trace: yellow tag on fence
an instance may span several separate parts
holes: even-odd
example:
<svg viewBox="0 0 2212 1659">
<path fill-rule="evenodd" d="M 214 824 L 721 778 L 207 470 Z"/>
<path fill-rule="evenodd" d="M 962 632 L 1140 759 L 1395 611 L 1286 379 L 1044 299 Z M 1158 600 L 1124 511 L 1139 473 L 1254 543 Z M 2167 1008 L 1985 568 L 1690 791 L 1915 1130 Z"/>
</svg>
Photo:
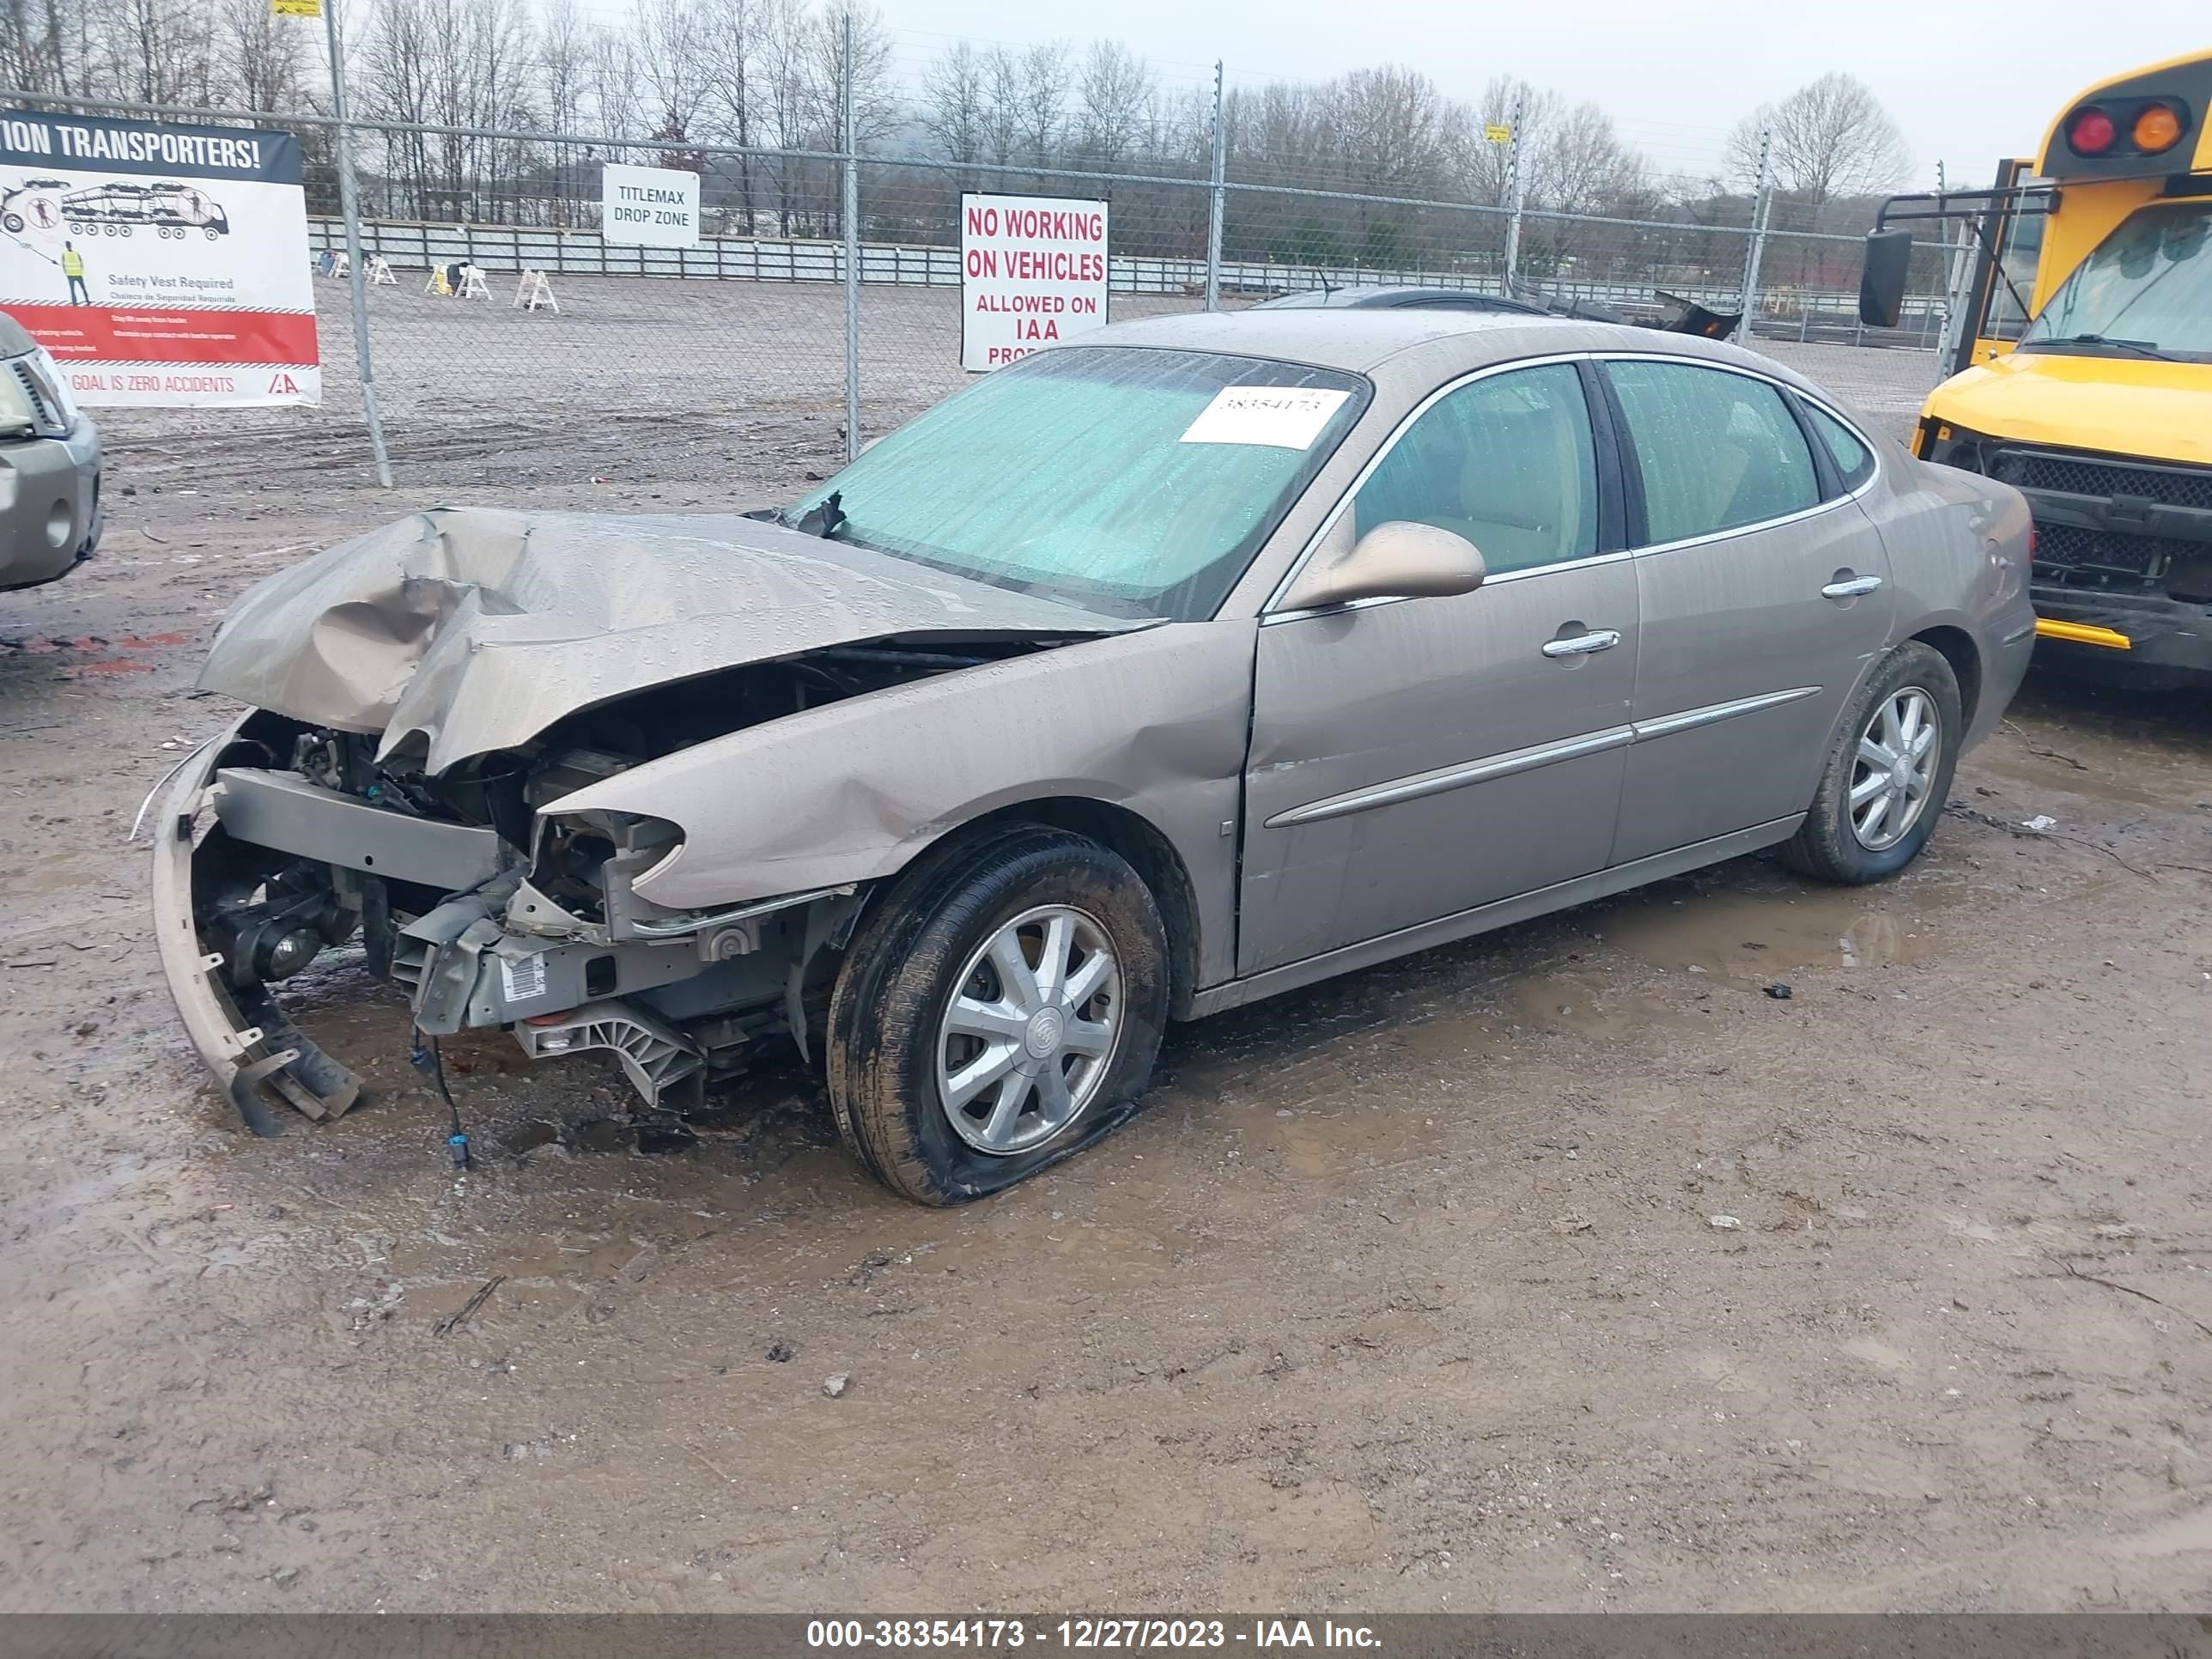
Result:
<svg viewBox="0 0 2212 1659">
<path fill-rule="evenodd" d="M 269 0 L 272 15 L 311 18 L 319 18 L 322 15 L 321 0 Z"/>
<path fill-rule="evenodd" d="M 1487 125 L 1485 129 L 1485 137 L 1487 142 L 1495 144 L 1505 144 L 1510 143 L 1512 138 L 1512 130 L 1509 125 Z M 272 3 L 283 4 L 284 0 L 272 0 Z M 314 3 L 316 0 L 308 0 L 308 3 Z"/>
</svg>

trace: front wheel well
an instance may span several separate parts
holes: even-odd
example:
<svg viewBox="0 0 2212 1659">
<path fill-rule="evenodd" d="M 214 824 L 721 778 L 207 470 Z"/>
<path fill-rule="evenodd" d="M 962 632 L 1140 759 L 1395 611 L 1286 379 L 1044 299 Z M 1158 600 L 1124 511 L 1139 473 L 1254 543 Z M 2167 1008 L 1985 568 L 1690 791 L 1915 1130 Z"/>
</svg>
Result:
<svg viewBox="0 0 2212 1659">
<path fill-rule="evenodd" d="M 1199 924 L 1195 892 L 1184 863 L 1166 836 L 1140 814 L 1115 804 L 1089 797 L 1052 797 L 1001 807 L 963 826 L 960 835 L 1013 823 L 1030 823 L 1067 830 L 1097 842 L 1127 862 L 1152 893 L 1168 941 L 1170 973 L 1170 1006 L 1171 1018 L 1187 1018 L 1194 988 L 1199 951 Z"/>
<path fill-rule="evenodd" d="M 1982 687 L 1981 656 L 1971 635 L 1963 629 L 1945 624 L 1928 628 L 1911 637 L 1937 651 L 1950 665 L 1959 686 L 1965 729 L 1972 730 Z"/>
</svg>

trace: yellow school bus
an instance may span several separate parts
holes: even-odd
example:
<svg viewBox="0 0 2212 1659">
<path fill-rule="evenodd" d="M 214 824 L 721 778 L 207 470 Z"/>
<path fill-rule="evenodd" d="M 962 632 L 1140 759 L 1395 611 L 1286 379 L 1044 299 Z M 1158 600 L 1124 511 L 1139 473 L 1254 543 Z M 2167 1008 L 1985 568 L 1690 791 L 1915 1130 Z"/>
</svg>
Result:
<svg viewBox="0 0 2212 1659">
<path fill-rule="evenodd" d="M 2212 51 L 2136 70 L 2087 88 L 2059 112 L 2033 158 L 2002 161 L 1993 189 L 1896 198 L 1885 204 L 1869 243 L 1860 310 L 1868 324 L 1895 325 L 1911 257 L 1910 222 L 1945 218 L 1972 228 L 1971 264 L 1960 271 L 1964 306 L 1952 334 L 1950 374 L 1927 400 L 1912 442 L 1917 454 L 2011 482 L 2028 496 L 2036 528 L 2033 592 L 2044 653 L 2069 667 L 2147 687 L 2170 687 L 2212 676 Z"/>
</svg>

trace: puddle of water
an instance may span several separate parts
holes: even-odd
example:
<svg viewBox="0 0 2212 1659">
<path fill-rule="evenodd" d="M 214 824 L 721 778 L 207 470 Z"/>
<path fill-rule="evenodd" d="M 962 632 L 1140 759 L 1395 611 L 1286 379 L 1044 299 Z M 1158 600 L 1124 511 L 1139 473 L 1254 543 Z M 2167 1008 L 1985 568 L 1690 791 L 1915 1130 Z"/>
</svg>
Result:
<svg viewBox="0 0 2212 1659">
<path fill-rule="evenodd" d="M 1657 1028 L 1683 1028 L 1695 1024 L 1695 1016 L 1686 1013 L 1657 995 L 1629 991 L 1610 982 L 1606 975 L 1595 969 L 1537 975 L 1516 981 L 1510 989 L 1517 1024 L 1612 1042 Z"/>
<path fill-rule="evenodd" d="M 1915 963 L 1934 954 L 1945 942 L 1936 916 L 1962 896 L 1950 889 L 1923 884 L 1906 888 L 1813 890 L 1698 893 L 1662 887 L 1621 903 L 1597 924 L 1605 939 L 1660 969 L 1677 973 L 1692 970 L 1736 986 L 1763 986 L 1790 969 Z"/>
<path fill-rule="evenodd" d="M 1976 757 L 1977 771 L 1993 775 L 2017 787 L 2021 800 L 2031 802 L 2040 811 L 2050 794 L 2059 793 L 2112 804 L 2185 811 L 2204 791 L 2201 777 L 2192 781 L 2178 766 L 2164 763 L 2157 769 L 2170 775 L 2158 778 L 2148 766 L 2131 769 L 2130 778 L 2140 781 L 2123 781 L 2101 763 L 2088 770 L 2033 755 L 2018 758 L 2001 754 Z M 2171 786 L 2162 792 L 2148 786 L 2163 781 Z M 2063 807 L 2050 809 L 2055 817 L 2065 817 Z M 2097 748 L 2087 744 L 2079 745 L 2097 755 Z"/>
</svg>

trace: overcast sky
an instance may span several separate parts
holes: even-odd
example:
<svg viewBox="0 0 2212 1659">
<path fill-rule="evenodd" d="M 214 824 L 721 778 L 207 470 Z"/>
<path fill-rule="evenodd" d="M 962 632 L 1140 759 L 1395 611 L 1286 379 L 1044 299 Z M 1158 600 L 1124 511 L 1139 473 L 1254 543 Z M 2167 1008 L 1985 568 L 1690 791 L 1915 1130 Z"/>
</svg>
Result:
<svg viewBox="0 0 2212 1659">
<path fill-rule="evenodd" d="M 930 33 L 1024 43 L 1052 37 L 1115 36 L 1161 64 L 1164 80 L 1192 82 L 1215 58 L 1225 58 L 1232 81 L 1325 78 L 1353 66 L 1394 60 L 1424 69 L 1456 96 L 1472 96 L 1489 76 L 1504 70 L 1601 106 L 1665 170 L 1711 170 L 1724 130 L 1748 109 L 1835 68 L 1869 82 L 1900 124 L 1912 153 L 1915 186 L 1932 185 L 1936 160 L 1948 163 L 1953 185 L 1987 184 L 1997 156 L 2031 153 L 2063 103 L 2090 80 L 2212 45 L 2212 6 L 2201 0 L 2021 0 L 2008 6 L 1953 0 L 1788 0 L 1752 6 L 1732 0 L 1114 0 L 1104 5 L 1042 9 L 1031 0 L 878 0 L 908 62 L 931 52 Z"/>
</svg>

